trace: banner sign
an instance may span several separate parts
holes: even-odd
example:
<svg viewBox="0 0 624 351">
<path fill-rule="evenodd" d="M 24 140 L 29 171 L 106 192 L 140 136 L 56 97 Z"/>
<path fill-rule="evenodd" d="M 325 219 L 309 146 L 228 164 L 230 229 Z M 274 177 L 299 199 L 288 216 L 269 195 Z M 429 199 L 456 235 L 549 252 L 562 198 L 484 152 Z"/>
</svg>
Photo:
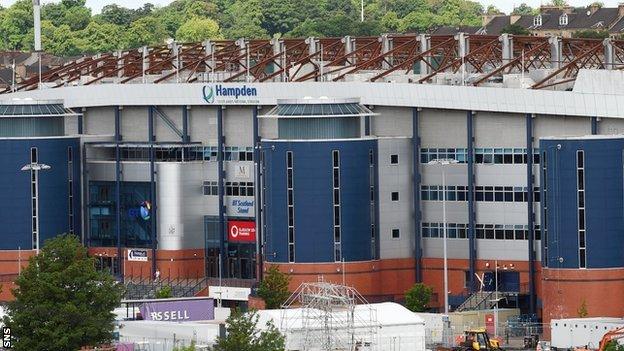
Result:
<svg viewBox="0 0 624 351">
<path fill-rule="evenodd" d="M 170 321 L 174 322 L 191 321 L 214 320 L 214 299 L 202 299 L 200 300 L 182 300 L 167 302 L 148 302 L 140 306 L 140 311 L 144 320 L 159 321 Z"/>
<path fill-rule="evenodd" d="M 216 299 L 228 300 L 239 301 L 248 301 L 248 298 L 251 293 L 251 288 L 246 288 L 218 286 L 209 286 L 208 293 L 209 297 Z"/>
<path fill-rule="evenodd" d="M 232 220 L 228 222 L 228 242 L 256 242 L 256 234 L 255 221 L 240 221 Z"/>
<path fill-rule="evenodd" d="M 148 250 L 146 249 L 129 249 L 127 252 L 127 260 L 130 261 L 138 261 L 147 262 L 148 260 Z"/>
</svg>

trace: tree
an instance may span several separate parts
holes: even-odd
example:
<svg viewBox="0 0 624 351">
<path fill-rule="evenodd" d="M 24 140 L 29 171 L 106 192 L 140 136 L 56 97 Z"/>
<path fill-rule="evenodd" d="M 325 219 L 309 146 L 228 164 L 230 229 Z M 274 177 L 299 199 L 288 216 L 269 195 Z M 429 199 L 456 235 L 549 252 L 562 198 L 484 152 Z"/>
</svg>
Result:
<svg viewBox="0 0 624 351">
<path fill-rule="evenodd" d="M 77 45 L 82 53 L 92 53 L 109 52 L 127 47 L 127 44 L 124 39 L 121 27 L 110 23 L 100 23 L 93 21 L 83 30 L 78 32 Z"/>
<path fill-rule="evenodd" d="M 406 292 L 405 299 L 406 308 L 414 312 L 422 312 L 426 311 L 428 305 L 431 298 L 433 292 L 432 288 L 422 283 L 417 283 L 411 288 Z"/>
<path fill-rule="evenodd" d="M 519 6 L 514 8 L 511 14 L 514 15 L 534 15 L 536 11 L 525 3 L 521 3 Z"/>
<path fill-rule="evenodd" d="M 258 295 L 265 301 L 267 309 L 276 309 L 281 308 L 282 304 L 287 300 L 290 295 L 288 288 L 290 280 L 289 276 L 279 271 L 278 266 L 271 266 L 261 282 L 258 289 Z"/>
<path fill-rule="evenodd" d="M 486 14 L 489 15 L 500 15 L 505 14 L 495 6 L 493 5 L 489 5 L 486 10 Z"/>
<path fill-rule="evenodd" d="M 563 7 L 568 6 L 568 2 L 565 0 L 551 0 L 549 4 L 549 5 L 557 7 Z"/>
<path fill-rule="evenodd" d="M 236 0 L 226 11 L 224 23 L 228 24 L 224 31 L 226 37 L 235 39 L 240 38 L 255 39 L 268 37 L 268 32 L 263 28 L 261 26 L 264 17 L 259 0 Z"/>
<path fill-rule="evenodd" d="M 91 20 L 91 11 L 84 7 L 73 7 L 66 10 L 64 16 L 63 24 L 70 26 L 71 30 L 74 31 L 85 29 Z"/>
<path fill-rule="evenodd" d="M 578 315 L 580 318 L 584 318 L 588 316 L 588 313 L 586 301 L 587 300 L 583 299 L 577 311 Z"/>
<path fill-rule="evenodd" d="M 579 38 L 598 39 L 604 39 L 609 37 L 609 32 L 605 30 L 582 30 L 574 32 L 572 36 L 575 38 Z"/>
<path fill-rule="evenodd" d="M 502 28 L 501 32 L 516 35 L 530 35 L 530 31 L 523 27 L 519 25 L 514 23 L 515 24 L 509 24 Z"/>
<path fill-rule="evenodd" d="M 283 351 L 285 348 L 285 338 L 274 325 L 272 321 L 267 322 L 263 331 L 258 330 L 258 323 L 259 317 L 256 311 L 244 314 L 237 310 L 226 320 L 226 336 L 217 338 L 216 344 L 213 348 L 214 351 Z"/>
<path fill-rule="evenodd" d="M 59 350 L 76 350 L 84 346 L 92 346 L 111 341 L 114 327 L 114 318 L 113 309 L 120 304 L 123 287 L 117 283 L 110 274 L 96 271 L 94 259 L 87 255 L 87 249 L 82 245 L 77 237 L 72 235 L 62 235 L 47 241 L 39 254 L 30 258 L 28 264 L 16 281 L 17 288 L 12 290 L 15 300 L 8 303 L 7 312 L 3 322 L 12 329 L 12 333 L 15 337 L 14 347 L 16 351 Z"/>
<path fill-rule="evenodd" d="M 173 289 L 169 286 L 165 286 L 160 289 L 156 291 L 155 298 L 163 299 L 165 298 L 169 298 L 173 297 L 172 290 Z"/>
<path fill-rule="evenodd" d="M 199 18 L 192 18 L 183 24 L 176 32 L 176 40 L 183 42 L 197 42 L 209 39 L 213 39 L 219 37 L 219 25 L 213 20 L 206 18 L 205 19 Z"/>
<path fill-rule="evenodd" d="M 605 351 L 624 351 L 624 345 L 620 345 L 616 340 L 610 340 L 605 347 Z"/>
<path fill-rule="evenodd" d="M 148 16 L 149 17 L 144 17 L 137 20 L 131 24 L 127 31 L 127 40 L 126 40 L 128 47 L 133 48 L 149 45 L 156 45 L 164 43 L 164 42 L 168 35 L 166 29 L 163 24 L 154 17 Z"/>
</svg>

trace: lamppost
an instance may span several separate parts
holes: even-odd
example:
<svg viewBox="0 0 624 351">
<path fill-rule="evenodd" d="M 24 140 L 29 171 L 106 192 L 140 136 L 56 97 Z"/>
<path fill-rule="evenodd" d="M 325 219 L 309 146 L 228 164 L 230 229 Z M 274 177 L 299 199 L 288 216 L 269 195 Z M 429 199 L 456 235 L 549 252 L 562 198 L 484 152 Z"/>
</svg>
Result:
<svg viewBox="0 0 624 351">
<path fill-rule="evenodd" d="M 434 159 L 428 162 L 429 165 L 440 165 L 442 172 L 442 189 L 443 197 L 442 201 L 443 215 L 443 244 L 444 278 L 444 307 L 445 315 L 449 313 L 448 293 L 449 295 L 448 286 L 448 269 L 447 246 L 447 236 L 446 203 L 446 190 L 445 169 L 447 165 L 460 163 L 458 160 L 452 159 Z"/>
<path fill-rule="evenodd" d="M 34 160 L 36 162 L 29 163 L 21 167 L 21 171 L 31 171 L 31 202 L 34 210 L 30 214 L 35 213 L 35 220 L 32 226 L 33 242 L 33 246 L 36 246 L 36 254 L 39 254 L 40 246 L 40 241 L 39 236 L 40 231 L 39 224 L 39 194 L 38 175 L 39 171 L 50 170 L 51 166 L 42 163 L 38 163 Z"/>
</svg>

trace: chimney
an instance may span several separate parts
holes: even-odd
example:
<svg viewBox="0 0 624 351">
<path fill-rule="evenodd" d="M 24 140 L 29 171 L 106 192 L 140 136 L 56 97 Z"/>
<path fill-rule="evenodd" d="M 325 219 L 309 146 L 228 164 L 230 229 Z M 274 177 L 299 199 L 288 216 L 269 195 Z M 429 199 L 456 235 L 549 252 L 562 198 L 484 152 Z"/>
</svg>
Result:
<svg viewBox="0 0 624 351">
<path fill-rule="evenodd" d="M 512 25 L 516 23 L 521 17 L 520 15 L 510 15 L 510 24 L 512 24 Z"/>
<path fill-rule="evenodd" d="M 41 28 L 40 5 L 40 0 L 33 0 L 33 5 L 34 27 L 34 49 L 38 52 L 42 50 L 41 43 Z"/>
<path fill-rule="evenodd" d="M 597 3 L 593 3 L 589 6 L 588 10 L 589 8 L 590 15 L 592 15 L 600 9 L 600 7 Z"/>
<path fill-rule="evenodd" d="M 624 17 L 624 3 L 619 3 L 618 6 L 618 17 Z"/>
</svg>

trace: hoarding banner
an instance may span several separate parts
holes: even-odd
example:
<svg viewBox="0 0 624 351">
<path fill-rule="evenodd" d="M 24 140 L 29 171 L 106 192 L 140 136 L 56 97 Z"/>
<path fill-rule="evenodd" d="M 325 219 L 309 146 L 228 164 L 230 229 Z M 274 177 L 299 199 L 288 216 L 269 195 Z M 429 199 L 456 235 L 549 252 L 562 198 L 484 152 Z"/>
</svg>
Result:
<svg viewBox="0 0 624 351">
<path fill-rule="evenodd" d="M 255 221 L 242 221 L 232 220 L 228 222 L 228 242 L 256 242 L 256 234 Z"/>
<path fill-rule="evenodd" d="M 174 322 L 187 321 L 191 321 L 214 320 L 214 299 L 210 299 L 192 300 L 182 300 L 167 302 L 148 302 L 140 306 L 140 310 L 141 314 L 145 320 L 158 321 L 170 321 Z"/>
</svg>

